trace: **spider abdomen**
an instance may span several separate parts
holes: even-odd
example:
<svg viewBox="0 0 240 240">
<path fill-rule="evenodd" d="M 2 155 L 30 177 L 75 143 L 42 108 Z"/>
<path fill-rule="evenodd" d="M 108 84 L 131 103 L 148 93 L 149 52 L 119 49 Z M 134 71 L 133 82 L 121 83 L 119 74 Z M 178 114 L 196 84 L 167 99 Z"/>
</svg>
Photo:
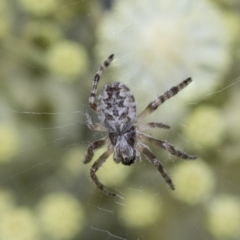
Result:
<svg viewBox="0 0 240 240">
<path fill-rule="evenodd" d="M 118 132 L 120 133 L 125 131 L 132 126 L 136 118 L 136 104 L 135 99 L 132 93 L 128 87 L 124 84 L 119 82 L 113 82 L 105 86 L 103 90 L 98 97 L 98 105 L 97 109 L 99 121 L 111 132 Z"/>
</svg>

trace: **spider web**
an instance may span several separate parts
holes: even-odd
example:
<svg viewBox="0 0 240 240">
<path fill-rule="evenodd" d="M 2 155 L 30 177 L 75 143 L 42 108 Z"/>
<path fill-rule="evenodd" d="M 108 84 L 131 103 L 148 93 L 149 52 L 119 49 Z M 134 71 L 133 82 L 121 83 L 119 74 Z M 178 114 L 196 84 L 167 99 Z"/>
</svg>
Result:
<svg viewBox="0 0 240 240">
<path fill-rule="evenodd" d="M 188 87 L 166 103 L 143 121 L 147 122 L 159 120 L 171 126 L 170 130 L 149 130 L 148 134 L 168 141 L 179 149 L 200 157 L 194 162 L 183 161 L 151 145 L 151 149 L 167 170 L 178 190 L 172 192 L 154 167 L 143 158 L 141 163 L 129 167 L 115 164 L 111 156 L 97 174 L 108 190 L 114 190 L 118 194 L 115 198 L 106 196 L 94 185 L 89 175 L 91 165 L 104 149 L 96 151 L 94 159 L 88 166 L 82 163 L 88 144 L 94 140 L 101 138 L 105 134 L 90 131 L 86 126 L 82 112 L 84 108 L 89 109 L 88 102 L 93 77 L 97 69 L 105 58 L 115 50 L 113 46 L 99 50 L 105 40 L 99 29 L 103 15 L 112 14 L 113 1 L 70 1 L 66 4 L 62 1 L 52 1 L 52 5 L 45 1 L 35 8 L 26 0 L 13 0 L 5 3 L 10 17 L 5 25 L 0 25 L 0 36 L 3 51 L 0 56 L 1 66 L 0 125 L 0 199 L 0 239 L 170 239 L 239 239 L 240 232 L 233 227 L 240 222 L 239 153 L 239 100 L 240 76 L 238 68 L 239 58 L 237 54 L 233 55 L 227 69 L 214 88 L 206 87 L 203 93 L 195 99 L 194 92 L 204 88 L 202 81 L 207 80 L 207 75 L 197 75 L 192 86 Z M 116 59 L 103 75 L 98 88 L 99 92 L 106 83 L 120 79 L 134 92 L 138 105 L 138 112 L 157 96 L 182 80 L 185 74 L 172 70 L 181 79 L 159 83 L 160 87 L 156 87 L 156 81 L 145 74 L 145 70 L 139 71 L 137 53 L 141 54 L 135 43 L 130 41 L 130 49 L 121 54 L 121 48 L 116 48 Z M 48 48 L 62 41 L 76 42 L 86 50 L 66 48 L 74 54 L 70 57 L 83 67 L 80 72 L 70 60 L 57 67 L 50 61 L 52 53 Z M 145 50 L 143 69 L 149 60 L 147 55 L 149 35 L 145 35 L 142 40 Z M 214 223 L 219 228 L 218 218 L 225 219 L 229 225 L 220 231 L 214 227 Z M 116 32 L 121 32 L 120 37 L 128 34 L 127 26 L 116 25 Z M 150 65 L 154 72 L 161 68 L 161 56 L 157 56 L 155 65 Z M 48 39 L 44 34 L 45 28 L 41 28 L 40 22 L 53 33 Z M 141 77 L 137 81 L 144 81 L 143 85 L 135 82 L 138 71 Z M 228 6 L 233 15 L 238 5 Z M 97 122 L 96 114 L 88 110 L 93 118 L 93 122 Z M 127 54 L 131 55 L 135 50 L 136 58 L 128 58 Z M 213 7 L 226 9 L 226 4 Z M 53 21 L 58 27 L 51 29 Z M 67 45 L 60 45 L 60 51 Z M 235 44 L 234 48 L 239 49 L 239 44 Z M 140 21 L 140 26 L 144 26 L 144 21 Z M 188 5 L 186 0 L 185 7 L 195 7 Z M 79 61 L 84 57 L 85 64 Z M 62 52 L 59 56 L 66 56 Z M 132 66 L 130 70 L 125 66 Z"/>
</svg>

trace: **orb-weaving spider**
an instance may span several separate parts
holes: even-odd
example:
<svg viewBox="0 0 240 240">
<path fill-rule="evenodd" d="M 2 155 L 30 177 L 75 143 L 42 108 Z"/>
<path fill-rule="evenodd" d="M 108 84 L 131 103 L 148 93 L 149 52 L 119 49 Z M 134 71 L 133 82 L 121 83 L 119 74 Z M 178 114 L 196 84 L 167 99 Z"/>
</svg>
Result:
<svg viewBox="0 0 240 240">
<path fill-rule="evenodd" d="M 108 131 L 108 136 L 93 142 L 88 147 L 84 163 L 88 163 L 92 160 L 95 150 L 106 144 L 108 144 L 107 150 L 100 156 L 92 166 L 90 172 L 90 176 L 97 186 L 100 189 L 106 194 L 112 196 L 117 195 L 107 190 L 97 177 L 96 173 L 109 156 L 113 153 L 113 158 L 116 163 L 121 163 L 125 165 L 130 165 L 140 161 L 140 152 L 153 164 L 154 164 L 172 190 L 175 189 L 172 181 L 165 170 L 162 164 L 144 143 L 152 143 L 166 150 L 170 153 L 182 159 L 195 159 L 198 157 L 190 155 L 178 150 L 168 142 L 154 138 L 148 135 L 141 133 L 140 131 L 152 128 L 162 128 L 169 129 L 169 126 L 158 122 L 153 122 L 142 125 L 134 126 L 136 122 L 154 111 L 163 103 L 168 99 L 175 95 L 192 81 L 191 77 L 185 80 L 176 86 L 173 87 L 162 95 L 159 96 L 154 100 L 136 117 L 136 102 L 132 93 L 126 85 L 120 82 L 113 82 L 106 85 L 98 97 L 97 103 L 95 102 L 98 83 L 102 73 L 110 64 L 114 58 L 113 53 L 100 67 L 97 71 L 94 77 L 91 93 L 89 99 L 89 106 L 97 113 L 100 123 L 92 123 L 91 117 L 84 108 L 84 114 L 87 125 L 91 130 L 100 131 Z"/>
</svg>

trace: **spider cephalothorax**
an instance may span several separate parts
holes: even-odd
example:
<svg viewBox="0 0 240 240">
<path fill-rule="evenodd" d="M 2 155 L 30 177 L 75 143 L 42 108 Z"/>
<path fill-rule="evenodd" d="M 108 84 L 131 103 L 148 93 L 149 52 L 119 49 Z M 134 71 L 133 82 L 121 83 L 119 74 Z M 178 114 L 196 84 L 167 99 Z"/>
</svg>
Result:
<svg viewBox="0 0 240 240">
<path fill-rule="evenodd" d="M 139 156 L 138 151 L 137 153 L 135 149 L 136 145 L 136 130 L 134 126 L 133 126 L 128 129 L 122 132 L 109 132 L 109 138 L 114 150 L 114 161 L 117 163 L 121 162 L 125 165 L 130 165 L 138 161 Z"/>
<path fill-rule="evenodd" d="M 91 118 L 85 109 L 84 114 L 88 126 L 91 130 L 102 131 L 108 131 L 109 135 L 101 139 L 91 143 L 88 148 L 84 163 L 90 162 L 94 154 L 94 150 L 99 148 L 108 143 L 108 148 L 96 161 L 91 168 L 90 174 L 97 187 L 101 189 L 105 194 L 113 196 L 117 194 L 108 191 L 98 179 L 96 175 L 97 171 L 110 155 L 113 153 L 113 158 L 116 163 L 121 163 L 125 165 L 130 165 L 140 161 L 140 153 L 142 153 L 151 163 L 155 165 L 172 190 L 174 190 L 174 186 L 171 179 L 163 167 L 161 163 L 143 142 L 147 142 L 152 143 L 183 159 L 195 159 L 198 157 L 189 155 L 174 148 L 172 145 L 165 141 L 154 138 L 140 132 L 140 130 L 146 130 L 150 128 L 170 128 L 169 126 L 158 122 L 152 122 L 147 124 L 135 126 L 134 124 L 139 120 L 154 111 L 165 101 L 175 95 L 192 81 L 191 78 L 185 80 L 162 95 L 159 96 L 153 101 L 136 117 L 136 104 L 134 96 L 128 87 L 122 83 L 118 82 L 114 82 L 106 85 L 101 93 L 99 94 L 97 104 L 95 104 L 97 87 L 101 74 L 109 65 L 113 59 L 114 55 L 112 53 L 97 71 L 94 78 L 92 89 L 89 99 L 90 106 L 97 114 L 101 124 L 93 124 Z"/>
</svg>

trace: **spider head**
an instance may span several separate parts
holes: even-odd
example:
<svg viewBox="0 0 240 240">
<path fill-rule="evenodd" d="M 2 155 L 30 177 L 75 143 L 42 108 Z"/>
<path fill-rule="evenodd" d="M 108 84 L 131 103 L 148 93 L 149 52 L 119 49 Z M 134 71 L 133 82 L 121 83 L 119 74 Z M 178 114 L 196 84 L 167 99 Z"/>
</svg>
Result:
<svg viewBox="0 0 240 240">
<path fill-rule="evenodd" d="M 125 141 L 125 139 L 120 139 L 114 147 L 114 161 L 118 163 L 121 162 L 125 165 L 130 165 L 136 162 L 136 150 Z"/>
<path fill-rule="evenodd" d="M 137 153 L 135 149 L 136 137 L 136 131 L 134 127 L 132 127 L 123 133 L 109 133 L 109 137 L 111 142 L 114 147 L 114 161 L 117 163 L 122 162 L 122 164 L 126 165 L 130 165 L 136 162 L 138 162 L 139 158 L 139 156 L 138 151 Z"/>
</svg>

